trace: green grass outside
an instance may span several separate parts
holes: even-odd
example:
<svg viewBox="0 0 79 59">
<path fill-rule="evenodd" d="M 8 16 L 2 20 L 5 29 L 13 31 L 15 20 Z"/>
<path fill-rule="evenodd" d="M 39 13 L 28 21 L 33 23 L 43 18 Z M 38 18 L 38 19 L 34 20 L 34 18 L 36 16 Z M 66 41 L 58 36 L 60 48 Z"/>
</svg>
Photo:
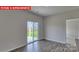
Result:
<svg viewBox="0 0 79 59">
<path fill-rule="evenodd" d="M 25 33 L 25 35 L 29 37 L 33 37 L 33 31 Z M 34 31 L 34 37 L 38 37 L 38 31 Z"/>
</svg>

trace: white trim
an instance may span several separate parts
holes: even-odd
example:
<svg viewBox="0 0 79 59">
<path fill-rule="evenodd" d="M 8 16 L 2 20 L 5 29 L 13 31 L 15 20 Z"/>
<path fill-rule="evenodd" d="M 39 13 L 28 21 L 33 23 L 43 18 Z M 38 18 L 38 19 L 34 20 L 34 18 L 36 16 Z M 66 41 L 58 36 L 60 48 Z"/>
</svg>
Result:
<svg viewBox="0 0 79 59">
<path fill-rule="evenodd" d="M 18 48 L 25 46 L 27 44 L 23 44 L 23 45 L 13 48 L 10 49 L 3 52 L 9 52 Z"/>
</svg>

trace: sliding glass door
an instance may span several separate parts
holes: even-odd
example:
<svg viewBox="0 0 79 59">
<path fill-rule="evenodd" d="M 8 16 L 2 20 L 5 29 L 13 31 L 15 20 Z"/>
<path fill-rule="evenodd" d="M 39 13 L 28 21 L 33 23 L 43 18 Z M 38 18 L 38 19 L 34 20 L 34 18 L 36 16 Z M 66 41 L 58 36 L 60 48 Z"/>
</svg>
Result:
<svg viewBox="0 0 79 59">
<path fill-rule="evenodd" d="M 27 24 L 27 43 L 30 43 L 35 41 L 38 40 L 38 22 L 28 21 Z"/>
</svg>

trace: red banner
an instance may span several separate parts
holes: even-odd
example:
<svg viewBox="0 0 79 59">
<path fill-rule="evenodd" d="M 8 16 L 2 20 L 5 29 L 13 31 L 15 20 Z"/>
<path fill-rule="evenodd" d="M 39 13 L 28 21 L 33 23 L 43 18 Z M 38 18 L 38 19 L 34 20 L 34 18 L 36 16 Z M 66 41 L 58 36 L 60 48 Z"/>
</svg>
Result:
<svg viewBox="0 0 79 59">
<path fill-rule="evenodd" d="M 0 10 L 31 10 L 33 8 L 30 6 L 0 6 Z"/>
</svg>

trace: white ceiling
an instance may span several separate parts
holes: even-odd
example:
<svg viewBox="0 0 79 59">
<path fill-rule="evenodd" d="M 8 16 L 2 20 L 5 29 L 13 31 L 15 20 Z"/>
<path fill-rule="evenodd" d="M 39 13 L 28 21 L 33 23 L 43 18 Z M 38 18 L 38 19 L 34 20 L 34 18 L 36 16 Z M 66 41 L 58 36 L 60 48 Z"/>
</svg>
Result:
<svg viewBox="0 0 79 59">
<path fill-rule="evenodd" d="M 33 6 L 31 11 L 36 14 L 43 16 L 48 16 L 57 14 L 69 11 L 77 9 L 79 9 L 79 7 L 77 6 Z"/>
</svg>

